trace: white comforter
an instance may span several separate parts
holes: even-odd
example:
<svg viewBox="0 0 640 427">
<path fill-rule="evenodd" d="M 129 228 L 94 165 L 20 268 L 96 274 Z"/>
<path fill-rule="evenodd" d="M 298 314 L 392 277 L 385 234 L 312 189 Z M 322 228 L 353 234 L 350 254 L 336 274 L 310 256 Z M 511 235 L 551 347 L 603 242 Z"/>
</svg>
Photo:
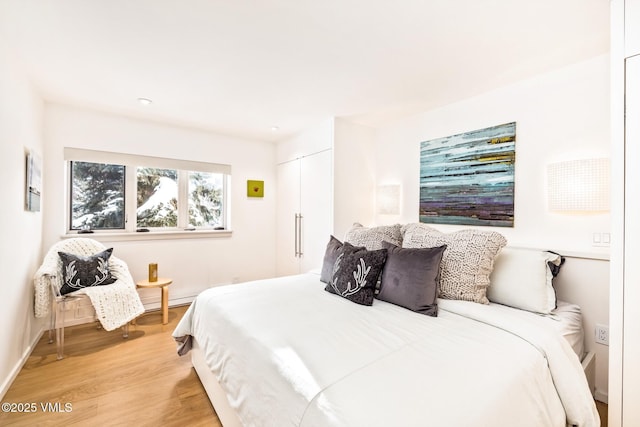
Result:
<svg viewBox="0 0 640 427">
<path fill-rule="evenodd" d="M 209 289 L 198 296 L 174 331 L 174 337 L 192 335 L 203 349 L 207 363 L 228 395 L 230 403 L 245 426 L 448 426 L 562 426 L 567 425 L 599 426 L 598 414 L 578 359 L 567 342 L 543 319 L 529 313 L 493 304 L 488 306 L 467 302 L 439 300 L 440 311 L 437 318 L 417 314 L 397 306 L 376 300 L 371 307 L 361 306 L 324 291 L 318 275 L 308 274 Z"/>
</svg>

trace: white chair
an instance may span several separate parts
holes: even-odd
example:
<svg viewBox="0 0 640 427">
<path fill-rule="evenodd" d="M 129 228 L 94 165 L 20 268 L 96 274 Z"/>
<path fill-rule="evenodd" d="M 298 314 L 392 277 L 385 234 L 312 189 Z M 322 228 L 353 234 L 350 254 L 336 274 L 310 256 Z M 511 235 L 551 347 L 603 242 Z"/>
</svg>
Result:
<svg viewBox="0 0 640 427">
<path fill-rule="evenodd" d="M 57 360 L 63 359 L 64 353 L 64 315 L 67 302 L 77 299 L 82 295 L 87 295 L 91 301 L 96 313 L 96 318 L 107 332 L 123 326 L 123 337 L 128 338 L 128 323 L 144 312 L 144 308 L 136 290 L 136 286 L 125 262 L 112 255 L 109 260 L 109 273 L 117 279 L 113 284 L 98 286 L 88 287 L 63 295 L 59 294 L 63 283 L 63 267 L 58 252 L 64 252 L 85 257 L 93 255 L 105 250 L 105 246 L 98 241 L 88 238 L 70 238 L 54 244 L 47 253 L 42 264 L 34 276 L 35 298 L 35 315 L 40 318 L 50 316 L 49 342 L 53 343 L 53 330 L 56 330 Z"/>
</svg>

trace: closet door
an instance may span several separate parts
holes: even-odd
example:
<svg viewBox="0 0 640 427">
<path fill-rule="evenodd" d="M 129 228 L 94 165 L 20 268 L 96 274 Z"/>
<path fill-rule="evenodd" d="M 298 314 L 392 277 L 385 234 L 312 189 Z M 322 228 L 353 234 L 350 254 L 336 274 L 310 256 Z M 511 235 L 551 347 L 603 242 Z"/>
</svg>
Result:
<svg viewBox="0 0 640 427">
<path fill-rule="evenodd" d="M 300 272 L 305 273 L 313 269 L 321 268 L 327 243 L 333 227 L 333 189 L 332 150 L 327 150 L 315 154 L 303 157 L 300 166 L 301 175 L 300 200 L 301 226 L 302 232 L 301 239 Z"/>
<path fill-rule="evenodd" d="M 625 57 L 640 54 L 640 24 L 640 0 L 627 0 L 624 2 L 625 14 L 625 22 L 627 23 L 624 28 L 625 32 L 624 40 L 625 48 Z"/>
<path fill-rule="evenodd" d="M 276 274 L 279 276 L 298 274 L 300 270 L 300 259 L 297 255 L 299 242 L 297 233 L 299 232 L 296 216 L 300 211 L 300 163 L 299 158 L 291 161 L 277 165 L 277 195 L 278 199 L 277 208 L 277 267 Z"/>
<path fill-rule="evenodd" d="M 640 254 L 640 221 L 638 217 L 640 210 L 640 137 L 640 55 L 626 59 L 625 122 L 625 191 L 624 292 L 623 332 L 624 336 L 623 357 L 623 426 L 639 425 L 640 419 L 640 406 L 636 403 L 640 401 L 640 311 L 638 307 L 640 303 L 640 264 L 637 259 Z"/>
</svg>

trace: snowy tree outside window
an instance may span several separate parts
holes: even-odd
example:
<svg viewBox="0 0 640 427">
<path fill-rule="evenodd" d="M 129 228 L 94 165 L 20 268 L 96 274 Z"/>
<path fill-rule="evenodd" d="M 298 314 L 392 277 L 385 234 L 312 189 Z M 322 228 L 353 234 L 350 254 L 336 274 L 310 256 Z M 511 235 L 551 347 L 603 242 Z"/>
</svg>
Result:
<svg viewBox="0 0 640 427">
<path fill-rule="evenodd" d="M 216 227 L 222 225 L 223 191 L 223 175 L 219 174 L 203 172 L 189 172 L 188 204 L 189 216 L 189 225 L 197 227 Z"/>
<path fill-rule="evenodd" d="M 226 215 L 225 196 L 229 175 L 222 173 L 141 166 L 137 166 L 125 155 L 124 165 L 77 161 L 70 161 L 71 177 L 70 184 L 71 188 L 70 230 L 90 229 L 95 230 L 120 230 L 131 232 L 142 230 L 226 229 Z M 194 167 L 214 168 L 220 165 L 194 162 Z M 164 165 L 171 165 L 169 159 L 161 159 Z M 185 161 L 175 161 L 181 166 L 185 166 Z M 150 163 L 147 158 L 142 158 L 143 164 Z"/>
<path fill-rule="evenodd" d="M 72 198 L 71 217 L 71 229 L 87 228 L 96 229 L 125 229 L 124 205 L 125 195 L 125 167 L 121 165 L 115 165 L 84 162 L 71 162 L 71 192 Z"/>
<path fill-rule="evenodd" d="M 137 170 L 137 227 L 177 227 L 178 217 L 178 170 L 150 168 L 139 168 Z"/>
</svg>

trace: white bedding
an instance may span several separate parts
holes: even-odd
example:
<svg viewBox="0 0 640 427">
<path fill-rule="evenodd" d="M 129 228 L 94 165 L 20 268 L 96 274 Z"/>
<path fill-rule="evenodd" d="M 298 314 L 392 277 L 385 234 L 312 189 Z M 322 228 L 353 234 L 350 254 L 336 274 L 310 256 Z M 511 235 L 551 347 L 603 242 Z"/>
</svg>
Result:
<svg viewBox="0 0 640 427">
<path fill-rule="evenodd" d="M 562 301 L 557 301 L 557 307 L 548 317 L 553 321 L 554 325 L 559 332 L 569 343 L 578 356 L 580 360 L 585 356 L 584 333 L 581 310 L 578 305 Z"/>
<path fill-rule="evenodd" d="M 230 403 L 245 426 L 416 426 L 421 425 L 454 426 L 563 426 L 567 423 L 582 426 L 599 426 L 599 418 L 578 358 L 569 345 L 546 319 L 496 304 L 485 305 L 439 299 L 440 310 L 437 318 L 421 315 L 397 306 L 376 300 L 371 307 L 361 306 L 324 291 L 318 275 L 306 274 L 208 289 L 198 296 L 174 331 L 174 337 L 192 335 L 203 349 L 207 363 L 227 394 Z"/>
</svg>

